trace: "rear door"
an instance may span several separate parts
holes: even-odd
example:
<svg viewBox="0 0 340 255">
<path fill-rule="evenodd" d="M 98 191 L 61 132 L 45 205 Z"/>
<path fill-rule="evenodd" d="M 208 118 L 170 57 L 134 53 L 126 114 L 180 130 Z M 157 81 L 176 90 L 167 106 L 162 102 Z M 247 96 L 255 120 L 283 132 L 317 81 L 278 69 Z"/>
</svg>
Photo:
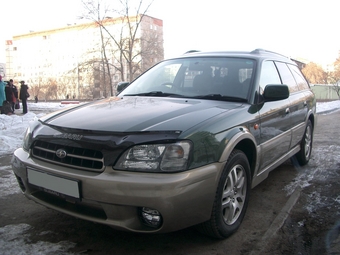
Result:
<svg viewBox="0 0 340 255">
<path fill-rule="evenodd" d="M 310 109 L 314 103 L 314 95 L 310 88 L 308 84 L 298 67 L 294 65 L 288 64 L 288 66 L 292 73 L 298 87 L 298 92 L 295 98 L 295 101 L 299 102 L 299 106 L 298 111 L 292 117 L 293 124 L 292 135 L 292 140 L 291 147 L 293 147 L 301 141 L 305 131 L 307 119 L 308 117 L 308 113 Z"/>
<path fill-rule="evenodd" d="M 275 62 L 278 69 L 283 83 L 289 87 L 290 95 L 289 99 L 290 103 L 289 110 L 290 118 L 291 122 L 292 138 L 290 145 L 290 148 L 292 148 L 298 144 L 301 140 L 304 132 L 305 126 L 305 122 L 307 114 L 307 96 L 303 92 L 303 90 L 300 90 L 298 86 L 297 79 L 302 80 L 300 79 L 304 77 L 295 77 L 292 73 L 299 71 L 297 67 L 292 65 L 281 62 Z"/>
</svg>

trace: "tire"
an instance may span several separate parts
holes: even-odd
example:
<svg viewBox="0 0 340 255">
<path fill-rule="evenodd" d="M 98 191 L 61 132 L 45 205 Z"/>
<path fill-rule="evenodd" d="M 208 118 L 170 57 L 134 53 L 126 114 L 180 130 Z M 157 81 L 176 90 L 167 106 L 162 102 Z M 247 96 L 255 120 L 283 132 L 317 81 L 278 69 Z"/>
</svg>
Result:
<svg viewBox="0 0 340 255">
<path fill-rule="evenodd" d="M 244 217 L 248 203 L 251 185 L 249 161 L 243 152 L 238 150 L 234 150 L 229 157 L 220 179 L 217 189 L 214 203 L 210 220 L 199 225 L 198 228 L 200 232 L 215 238 L 222 239 L 229 237 L 232 234 L 237 231 Z"/>
<path fill-rule="evenodd" d="M 295 155 L 298 162 L 300 166 L 302 166 L 306 165 L 309 161 L 311 156 L 313 140 L 313 128 L 312 124 L 310 120 L 308 120 L 305 132 L 300 145 L 301 145 L 301 150 Z"/>
</svg>

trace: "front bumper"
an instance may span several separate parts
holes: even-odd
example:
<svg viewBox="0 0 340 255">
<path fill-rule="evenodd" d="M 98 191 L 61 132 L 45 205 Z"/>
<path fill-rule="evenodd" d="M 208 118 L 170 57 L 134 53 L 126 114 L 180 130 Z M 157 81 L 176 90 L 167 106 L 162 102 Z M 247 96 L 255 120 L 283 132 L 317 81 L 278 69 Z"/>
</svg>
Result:
<svg viewBox="0 0 340 255">
<path fill-rule="evenodd" d="M 185 172 L 168 174 L 129 172 L 113 170 L 111 166 L 107 166 L 102 173 L 97 173 L 79 170 L 56 165 L 31 158 L 27 152 L 22 149 L 17 149 L 14 153 L 12 161 L 12 167 L 23 193 L 30 199 L 49 208 L 83 219 L 108 225 L 118 229 L 136 232 L 157 232 L 161 233 L 179 230 L 208 220 L 210 217 L 220 174 L 224 166 L 220 163 L 216 163 Z M 67 196 L 59 196 L 54 192 L 42 189 L 29 183 L 27 175 L 27 168 L 62 179 L 75 180 L 79 183 L 80 199 L 73 199 Z M 138 208 L 143 207 L 153 208 L 160 212 L 162 219 L 162 225 L 156 229 L 145 225 L 140 218 Z"/>
</svg>

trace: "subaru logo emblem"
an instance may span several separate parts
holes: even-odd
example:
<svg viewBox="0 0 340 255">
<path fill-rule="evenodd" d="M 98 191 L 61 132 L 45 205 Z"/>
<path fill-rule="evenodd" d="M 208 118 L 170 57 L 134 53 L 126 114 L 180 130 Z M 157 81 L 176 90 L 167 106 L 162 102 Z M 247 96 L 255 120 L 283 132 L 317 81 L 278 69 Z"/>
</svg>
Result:
<svg viewBox="0 0 340 255">
<path fill-rule="evenodd" d="M 67 156 L 67 152 L 63 149 L 58 149 L 56 152 L 56 156 L 61 159 L 65 158 Z"/>
</svg>

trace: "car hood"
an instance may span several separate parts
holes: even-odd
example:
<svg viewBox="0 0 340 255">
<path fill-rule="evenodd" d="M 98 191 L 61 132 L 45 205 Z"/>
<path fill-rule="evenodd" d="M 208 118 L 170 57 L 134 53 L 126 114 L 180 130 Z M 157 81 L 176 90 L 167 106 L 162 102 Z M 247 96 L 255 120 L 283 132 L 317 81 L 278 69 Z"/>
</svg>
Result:
<svg viewBox="0 0 340 255">
<path fill-rule="evenodd" d="M 167 131 L 171 130 L 180 131 L 184 131 L 209 119 L 224 112 L 241 107 L 242 103 L 229 102 L 209 100 L 174 98 L 142 97 L 126 97 L 122 98 L 116 97 L 97 101 L 72 108 L 41 118 L 44 123 L 55 126 L 67 128 L 99 131 L 122 132 L 160 131 Z"/>
</svg>

